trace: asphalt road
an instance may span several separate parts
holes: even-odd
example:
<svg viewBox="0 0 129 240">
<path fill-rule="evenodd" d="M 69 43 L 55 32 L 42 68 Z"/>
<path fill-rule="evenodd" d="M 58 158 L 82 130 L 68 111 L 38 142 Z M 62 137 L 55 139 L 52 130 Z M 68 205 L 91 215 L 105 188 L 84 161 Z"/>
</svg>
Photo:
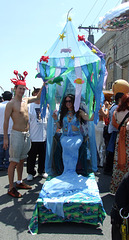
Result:
<svg viewBox="0 0 129 240">
<path fill-rule="evenodd" d="M 107 215 L 104 221 L 103 226 L 101 224 L 96 227 L 91 225 L 70 223 L 52 223 L 39 225 L 39 233 L 33 237 L 28 231 L 28 225 L 32 215 L 35 205 L 37 199 L 40 191 L 45 180 L 38 177 L 34 177 L 36 178 L 29 184 L 32 186 L 32 190 L 19 190 L 23 194 L 23 198 L 19 199 L 15 199 L 8 195 L 7 196 L 8 184 L 8 180 L 7 171 L 0 171 L 0 239 L 5 240 L 28 240 L 34 239 L 38 240 L 42 239 L 47 240 L 73 240 L 71 239 L 78 240 L 87 240 L 85 239 L 92 240 L 111 240 L 111 231 L 110 216 L 109 216 L 111 208 L 114 198 L 114 196 L 110 194 L 109 189 L 110 182 L 111 178 L 110 176 L 103 175 L 102 169 L 98 169 L 100 170 L 96 173 L 96 178 L 104 206 Z M 24 166 L 23 178 L 26 183 L 26 179 L 27 175 L 26 170 L 26 166 Z M 15 182 L 16 180 L 16 172 L 15 174 Z"/>
</svg>

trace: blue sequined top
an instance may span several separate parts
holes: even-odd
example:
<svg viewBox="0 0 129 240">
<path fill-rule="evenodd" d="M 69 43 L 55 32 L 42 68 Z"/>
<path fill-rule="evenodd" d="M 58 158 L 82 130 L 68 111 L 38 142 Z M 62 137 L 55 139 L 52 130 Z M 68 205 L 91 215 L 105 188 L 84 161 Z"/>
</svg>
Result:
<svg viewBox="0 0 129 240">
<path fill-rule="evenodd" d="M 70 136 L 72 136 L 80 134 L 80 124 L 79 120 L 74 113 L 73 118 L 72 116 L 70 123 L 68 120 L 68 115 L 66 115 L 63 119 L 63 130 L 62 128 L 63 132 L 63 135 Z M 74 131 L 72 128 L 72 126 L 76 128 L 78 130 Z"/>
</svg>

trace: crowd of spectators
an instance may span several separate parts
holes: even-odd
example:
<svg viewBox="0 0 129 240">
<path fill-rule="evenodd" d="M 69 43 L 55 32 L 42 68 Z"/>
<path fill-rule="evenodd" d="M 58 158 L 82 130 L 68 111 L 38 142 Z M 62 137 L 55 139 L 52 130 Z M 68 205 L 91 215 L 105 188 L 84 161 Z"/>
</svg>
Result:
<svg viewBox="0 0 129 240">
<path fill-rule="evenodd" d="M 105 100 L 103 106 L 100 106 L 99 115 L 99 120 L 95 128 L 96 138 L 96 142 L 98 165 L 98 169 L 103 167 L 103 173 L 111 176 L 111 184 L 110 189 L 111 193 L 116 194 L 123 177 L 129 170 L 129 94 L 118 93 L 114 96 L 114 100 L 110 101 Z M 49 107 L 47 110 L 47 114 L 45 119 L 41 119 L 40 108 L 40 95 L 41 89 L 35 87 L 31 99 L 27 101 L 27 108 L 29 119 L 29 127 L 28 129 L 30 136 L 31 145 L 28 149 L 27 154 L 27 180 L 31 182 L 36 174 L 36 163 L 38 163 L 37 171 L 39 176 L 45 178 L 49 177 L 45 170 L 46 139 L 47 137 L 47 122 L 49 111 Z M 8 118 L 8 135 L 8 143 L 5 148 L 4 137 L 4 132 L 3 127 L 5 123 L 6 114 L 5 110 L 12 98 L 12 93 L 8 91 L 5 91 L 0 98 L 0 118 L 1 122 L 0 129 L 0 171 L 5 170 L 10 169 L 9 157 L 9 153 L 10 135 L 12 127 L 14 123 L 14 118 L 12 122 L 12 112 L 10 112 L 10 116 Z M 17 186 L 24 185 L 23 188 L 26 189 L 31 189 L 28 184 L 24 184 L 20 178 L 16 184 Z M 14 197 L 22 197 L 20 193 L 15 190 L 10 194 L 11 188 L 7 193 Z M 13 181 L 14 175 L 14 170 L 10 181 L 10 175 L 11 170 L 8 170 L 9 179 L 9 183 Z M 18 172 L 18 166 L 19 165 L 15 164 L 13 171 L 16 167 Z M 34 100 L 33 96 L 38 96 Z M 16 90 L 18 92 L 17 87 Z"/>
</svg>

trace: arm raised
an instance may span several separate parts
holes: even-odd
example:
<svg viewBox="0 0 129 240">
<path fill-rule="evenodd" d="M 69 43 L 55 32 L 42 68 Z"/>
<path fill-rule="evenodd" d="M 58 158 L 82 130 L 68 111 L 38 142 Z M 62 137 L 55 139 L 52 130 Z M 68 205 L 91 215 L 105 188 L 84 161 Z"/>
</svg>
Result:
<svg viewBox="0 0 129 240">
<path fill-rule="evenodd" d="M 45 83 L 43 83 L 43 85 L 40 90 L 36 96 L 29 97 L 28 99 L 28 103 L 30 103 L 34 102 L 38 100 L 40 100 L 41 94 L 43 87 L 45 87 Z"/>
<path fill-rule="evenodd" d="M 52 116 L 56 124 L 57 128 L 61 129 L 58 119 L 58 117 L 56 113 L 54 112 Z"/>
<path fill-rule="evenodd" d="M 89 115 L 82 110 L 80 108 L 79 112 L 79 116 L 84 120 L 89 121 L 93 121 L 94 119 L 94 112 L 91 117 L 90 119 L 89 116 Z"/>
<path fill-rule="evenodd" d="M 109 112 L 108 109 L 104 109 L 103 107 L 99 110 L 99 114 L 103 117 L 108 117 L 109 116 Z"/>
</svg>

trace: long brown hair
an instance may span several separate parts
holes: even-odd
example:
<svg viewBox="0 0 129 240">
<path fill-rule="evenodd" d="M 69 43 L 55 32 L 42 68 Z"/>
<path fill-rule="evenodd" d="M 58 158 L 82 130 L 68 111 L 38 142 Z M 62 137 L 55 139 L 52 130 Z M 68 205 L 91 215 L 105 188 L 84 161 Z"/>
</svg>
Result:
<svg viewBox="0 0 129 240">
<path fill-rule="evenodd" d="M 63 119 L 66 115 L 68 112 L 68 108 L 66 106 L 66 99 L 68 96 L 71 100 L 73 107 L 73 114 L 75 114 L 74 105 L 75 97 L 73 94 L 69 94 L 65 96 L 62 101 L 61 105 L 60 116 L 60 120 L 59 120 L 61 128 L 63 125 Z M 78 119 L 79 115 L 79 112 L 80 111 L 76 112 L 76 116 Z"/>
<path fill-rule="evenodd" d="M 122 97 L 117 109 L 118 112 L 122 111 L 129 110 L 129 94 L 124 94 Z"/>
</svg>

